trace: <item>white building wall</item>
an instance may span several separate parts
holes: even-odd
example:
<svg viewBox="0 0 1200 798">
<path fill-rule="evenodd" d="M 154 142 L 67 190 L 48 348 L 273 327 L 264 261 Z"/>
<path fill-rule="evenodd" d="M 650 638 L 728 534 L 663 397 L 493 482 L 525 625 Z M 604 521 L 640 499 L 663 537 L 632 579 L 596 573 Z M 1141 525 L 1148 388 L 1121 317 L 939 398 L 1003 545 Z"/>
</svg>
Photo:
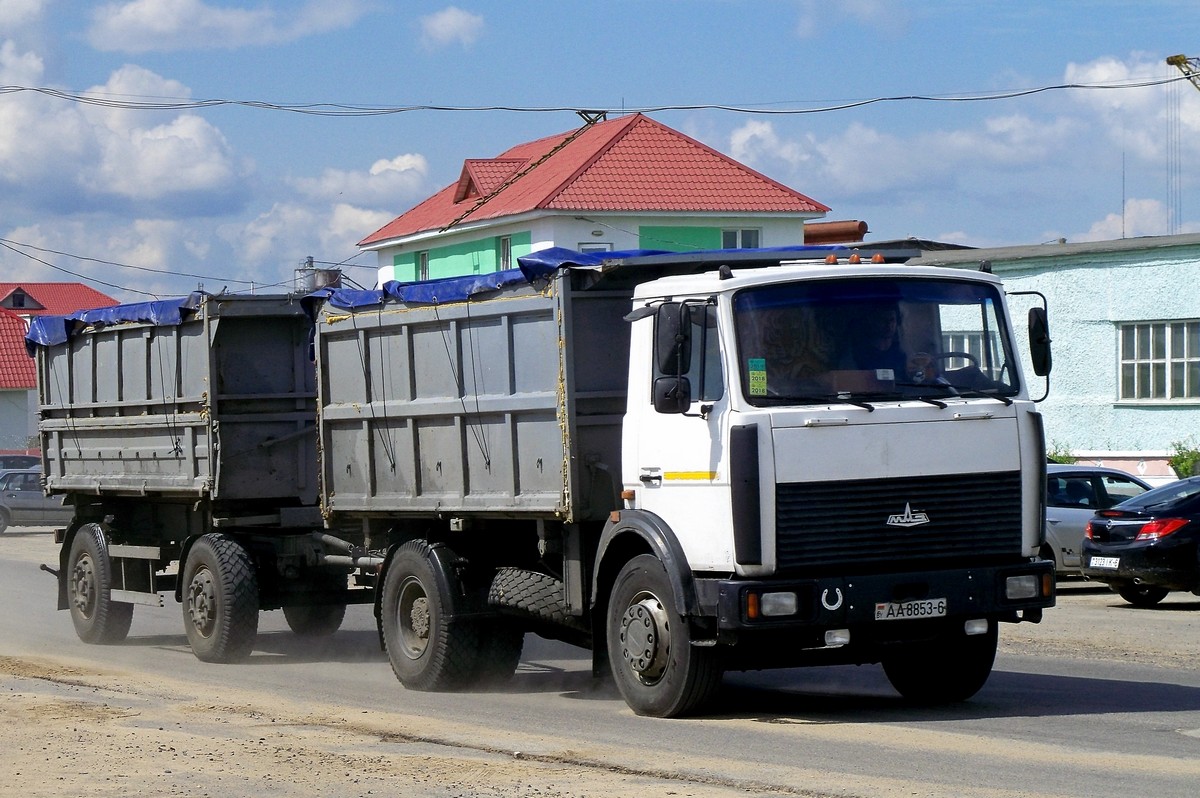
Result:
<svg viewBox="0 0 1200 798">
<path fill-rule="evenodd" d="M 1200 236 L 1175 236 L 1078 245 L 977 250 L 952 255 L 930 254 L 923 261 L 968 266 L 988 259 L 1009 292 L 1036 290 L 1048 298 L 1053 357 L 1049 396 L 1041 405 L 1049 448 L 1069 451 L 1081 461 L 1117 467 L 1159 483 L 1175 478 L 1166 462 L 1174 443 L 1192 438 L 1200 447 L 1200 399 L 1122 401 L 1119 397 L 1119 326 L 1122 322 L 1200 320 Z M 1036 301 L 1031 297 L 1011 297 L 1010 304 L 1023 350 L 1021 355 L 1032 396 L 1041 396 L 1045 382 L 1033 376 L 1028 364 L 1025 324 L 1027 308 Z"/>
</svg>

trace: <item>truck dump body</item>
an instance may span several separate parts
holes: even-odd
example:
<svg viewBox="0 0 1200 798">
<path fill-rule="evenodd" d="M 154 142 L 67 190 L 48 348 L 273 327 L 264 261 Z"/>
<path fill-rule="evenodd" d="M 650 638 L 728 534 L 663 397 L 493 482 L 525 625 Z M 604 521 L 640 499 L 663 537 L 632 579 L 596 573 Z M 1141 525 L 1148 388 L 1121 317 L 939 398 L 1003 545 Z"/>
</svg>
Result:
<svg viewBox="0 0 1200 798">
<path fill-rule="evenodd" d="M 54 493 L 193 496 L 224 502 L 316 503 L 315 373 L 306 352 L 308 322 L 299 304 L 284 296 L 203 297 L 90 311 L 69 319 L 49 319 L 31 331 L 30 342 L 38 360 L 40 431 L 47 488 Z"/>
<path fill-rule="evenodd" d="M 561 271 L 533 285 L 515 270 L 461 291 L 462 280 L 423 284 L 410 290 L 332 293 L 315 318 L 323 476 L 322 502 L 325 515 L 467 514 L 556 518 L 568 521 L 601 518 L 618 505 L 621 425 L 626 395 L 629 331 L 622 317 L 629 311 L 631 289 L 591 283 L 582 276 Z"/>
</svg>

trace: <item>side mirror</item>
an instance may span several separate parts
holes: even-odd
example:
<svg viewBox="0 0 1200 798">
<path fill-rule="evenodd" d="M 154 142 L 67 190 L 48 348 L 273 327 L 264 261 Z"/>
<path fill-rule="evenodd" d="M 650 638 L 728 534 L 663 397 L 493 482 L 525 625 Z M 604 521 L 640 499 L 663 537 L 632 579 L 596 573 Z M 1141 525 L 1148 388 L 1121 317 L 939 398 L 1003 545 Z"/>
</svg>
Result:
<svg viewBox="0 0 1200 798">
<path fill-rule="evenodd" d="M 687 373 L 691 360 L 690 309 L 686 303 L 666 302 L 659 306 L 656 314 L 655 331 L 655 358 L 658 372 L 664 375 L 682 375 Z"/>
<path fill-rule="evenodd" d="M 666 414 L 678 414 L 685 413 L 691 406 L 692 401 L 690 385 L 688 378 L 681 376 L 666 376 L 655 379 L 653 385 L 653 404 L 656 412 Z"/>
<path fill-rule="evenodd" d="M 1035 306 L 1029 309 L 1028 320 L 1029 342 L 1031 359 L 1034 372 L 1037 376 L 1044 377 L 1049 375 L 1052 368 L 1051 339 L 1049 334 L 1047 313 L 1044 307 Z"/>
</svg>

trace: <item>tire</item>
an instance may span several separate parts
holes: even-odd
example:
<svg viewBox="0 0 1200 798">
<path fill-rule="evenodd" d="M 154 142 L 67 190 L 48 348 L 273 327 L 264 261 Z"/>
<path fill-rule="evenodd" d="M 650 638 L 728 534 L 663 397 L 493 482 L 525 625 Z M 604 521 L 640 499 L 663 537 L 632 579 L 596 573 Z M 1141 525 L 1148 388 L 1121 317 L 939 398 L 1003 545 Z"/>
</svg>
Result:
<svg viewBox="0 0 1200 798">
<path fill-rule="evenodd" d="M 1170 592 L 1167 588 L 1147 585 L 1126 585 L 1115 589 L 1118 593 L 1127 603 L 1140 608 L 1150 608 L 1160 603 Z"/>
<path fill-rule="evenodd" d="M 94 644 L 113 644 L 126 640 L 131 624 L 135 605 L 111 600 L 112 578 L 112 565 L 105 546 L 102 529 L 96 524 L 86 524 L 77 531 L 70 548 L 66 571 L 68 601 L 71 617 L 77 636 L 84 642 Z"/>
<path fill-rule="evenodd" d="M 423 691 L 437 691 L 461 688 L 475 678 L 479 661 L 479 634 L 475 623 L 451 620 L 454 598 L 450 591 L 458 584 L 458 574 L 442 570 L 441 561 L 426 541 L 414 540 L 401 544 L 389 563 L 383 579 L 380 618 L 385 646 L 395 675 L 406 688 Z"/>
<path fill-rule="evenodd" d="M 346 605 L 288 606 L 283 607 L 284 616 L 291 631 L 297 635 L 307 637 L 325 637 L 336 633 L 342 624 L 346 611 Z"/>
<path fill-rule="evenodd" d="M 188 555 L 183 575 L 183 615 L 186 634 L 194 654 L 201 661 L 215 663 L 232 663 L 246 660 L 253 649 L 258 629 L 259 602 L 257 573 L 252 559 L 246 549 L 236 540 L 223 534 L 210 533 L 202 536 L 194 543 Z"/>
<path fill-rule="evenodd" d="M 989 678 L 994 661 L 998 638 L 997 624 L 990 621 L 986 634 L 968 636 L 960 634 L 925 643 L 908 645 L 886 656 L 882 661 L 885 674 L 895 689 L 906 699 L 915 703 L 930 705 L 953 703 L 967 700 L 978 692 Z"/>
<path fill-rule="evenodd" d="M 517 568 L 502 568 L 497 570 L 489 591 L 488 605 L 534 620 L 537 625 L 533 630 L 544 636 L 579 645 L 590 646 L 590 629 L 582 618 L 571 615 L 563 597 L 563 583 L 555 577 L 535 571 Z"/>
<path fill-rule="evenodd" d="M 494 618 L 478 625 L 479 644 L 477 661 L 473 681 L 479 687 L 493 687 L 502 685 L 512 680 L 520 661 L 524 640 L 524 631 L 514 623 L 502 618 Z"/>
<path fill-rule="evenodd" d="M 723 671 L 716 649 L 691 645 L 687 621 L 676 612 L 676 599 L 664 565 L 653 555 L 638 555 L 625 564 L 614 581 L 607 610 L 607 647 L 611 669 L 618 688 L 626 702 L 636 714 L 659 717 L 677 717 L 697 711 L 713 698 L 719 689 Z"/>
</svg>

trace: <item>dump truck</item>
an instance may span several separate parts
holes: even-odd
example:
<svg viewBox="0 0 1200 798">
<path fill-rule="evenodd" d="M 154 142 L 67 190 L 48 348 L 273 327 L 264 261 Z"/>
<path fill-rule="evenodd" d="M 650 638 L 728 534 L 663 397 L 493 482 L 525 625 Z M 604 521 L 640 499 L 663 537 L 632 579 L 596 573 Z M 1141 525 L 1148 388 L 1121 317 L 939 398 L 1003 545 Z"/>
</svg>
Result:
<svg viewBox="0 0 1200 798">
<path fill-rule="evenodd" d="M 638 714 L 671 717 L 696 712 L 717 694 L 724 671 L 878 662 L 901 695 L 920 702 L 964 701 L 981 688 L 991 672 L 1001 623 L 1036 622 L 1055 601 L 1053 565 L 1037 557 L 1043 536 L 1044 434 L 1021 364 L 1003 285 L 987 271 L 906 266 L 903 256 L 808 248 L 690 253 L 579 253 L 552 248 L 520 258 L 517 270 L 362 290 L 326 288 L 302 298 L 201 297 L 168 319 L 76 320 L 62 340 L 37 341 L 46 486 L 76 506 L 76 519 L 62 534 L 58 606 L 70 609 L 82 639 L 101 643 L 127 634 L 131 606 L 175 592 L 193 648 L 203 660 L 232 661 L 249 654 L 260 610 L 282 608 L 298 633 L 330 633 L 349 602 L 371 601 L 393 672 L 411 690 L 453 689 L 511 678 L 530 632 L 590 649 L 596 674 L 610 673 L 627 704 Z M 1035 374 L 1049 373 L 1050 354 L 1044 307 L 1032 307 L 1028 338 Z"/>
</svg>

